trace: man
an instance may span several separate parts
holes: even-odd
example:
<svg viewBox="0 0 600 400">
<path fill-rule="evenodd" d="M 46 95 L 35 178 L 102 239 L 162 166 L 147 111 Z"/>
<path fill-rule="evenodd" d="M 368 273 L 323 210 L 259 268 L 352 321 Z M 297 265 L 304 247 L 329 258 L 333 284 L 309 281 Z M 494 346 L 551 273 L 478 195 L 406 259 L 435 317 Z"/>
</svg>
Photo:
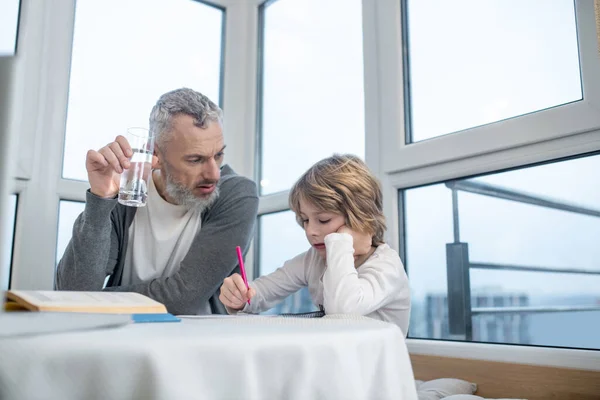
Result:
<svg viewBox="0 0 600 400">
<path fill-rule="evenodd" d="M 146 207 L 137 208 L 120 205 L 117 200 L 121 172 L 128 167 L 132 150 L 126 139 L 121 136 L 98 151 L 88 150 L 86 164 L 90 188 L 86 194 L 86 207 L 74 223 L 73 236 L 58 266 L 56 288 L 62 290 L 139 292 L 160 302 L 173 314 L 227 313 L 218 299 L 218 290 L 224 279 L 239 268 L 235 249 L 238 244 L 246 252 L 252 237 L 258 206 L 257 186 L 254 182 L 238 175 L 227 165 L 222 165 L 225 147 L 222 129 L 222 110 L 205 96 L 190 89 L 178 89 L 162 95 L 152 110 L 150 117 L 150 130 L 155 136 L 152 178 L 148 183 L 148 198 Z M 102 289 L 108 275 L 107 286 Z"/>
</svg>

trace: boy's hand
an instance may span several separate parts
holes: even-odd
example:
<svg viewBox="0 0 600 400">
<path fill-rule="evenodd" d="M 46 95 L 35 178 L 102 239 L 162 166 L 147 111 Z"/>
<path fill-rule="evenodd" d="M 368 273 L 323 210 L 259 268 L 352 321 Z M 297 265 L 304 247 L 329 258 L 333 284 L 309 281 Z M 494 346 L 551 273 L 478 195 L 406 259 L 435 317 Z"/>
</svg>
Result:
<svg viewBox="0 0 600 400">
<path fill-rule="evenodd" d="M 337 231 L 337 233 L 346 233 L 350 234 L 353 238 L 354 255 L 355 257 L 367 254 L 371 250 L 372 242 L 372 236 L 369 234 L 355 231 L 351 229 L 345 225 L 342 225 Z"/>
<path fill-rule="evenodd" d="M 224 279 L 224 281 L 220 289 L 220 294 L 219 299 L 225 306 L 233 310 L 239 310 L 243 309 L 248 300 L 255 296 L 256 292 L 253 288 L 247 289 L 241 276 L 236 273 Z"/>
</svg>

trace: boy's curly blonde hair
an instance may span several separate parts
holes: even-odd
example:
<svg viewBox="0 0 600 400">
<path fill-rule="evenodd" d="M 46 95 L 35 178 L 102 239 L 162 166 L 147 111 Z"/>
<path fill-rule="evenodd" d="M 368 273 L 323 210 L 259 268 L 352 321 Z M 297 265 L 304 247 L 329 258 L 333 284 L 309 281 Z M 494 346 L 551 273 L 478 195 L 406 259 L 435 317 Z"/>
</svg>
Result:
<svg viewBox="0 0 600 400">
<path fill-rule="evenodd" d="M 356 156 L 348 154 L 341 155 L 336 154 L 318 162 L 302 175 L 290 191 L 289 200 L 290 208 L 296 213 L 296 219 L 300 226 L 304 226 L 300 214 L 300 199 L 303 199 L 322 211 L 340 214 L 344 216 L 346 225 L 353 230 L 373 235 L 373 245 L 377 246 L 384 243 L 383 236 L 386 228 L 383 210 L 381 185 L 362 160 Z"/>
</svg>

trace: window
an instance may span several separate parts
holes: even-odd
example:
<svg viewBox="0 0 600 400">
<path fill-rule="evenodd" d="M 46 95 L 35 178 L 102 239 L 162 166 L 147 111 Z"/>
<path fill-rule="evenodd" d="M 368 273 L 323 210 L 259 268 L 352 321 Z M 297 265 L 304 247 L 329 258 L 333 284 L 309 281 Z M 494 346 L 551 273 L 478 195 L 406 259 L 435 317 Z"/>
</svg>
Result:
<svg viewBox="0 0 600 400">
<path fill-rule="evenodd" d="M 306 251 L 310 248 L 302 228 L 297 224 L 294 213 L 290 211 L 262 215 L 259 219 L 259 264 L 258 275 L 266 275 L 283 266 L 284 262 Z M 317 309 L 313 304 L 307 288 L 304 288 L 267 312 L 267 314 L 296 313 L 313 311 Z"/>
<path fill-rule="evenodd" d="M 407 27 L 407 37 L 410 92 L 411 141 L 415 142 L 580 100 L 582 92 L 574 0 L 532 0 L 524 2 L 516 0 L 492 0 L 488 1 L 466 0 L 450 2 L 407 0 L 408 11 L 405 15 Z"/>
<path fill-rule="evenodd" d="M 148 127 L 148 116 L 158 97 L 165 92 L 182 87 L 190 87 L 203 93 L 219 104 L 220 98 L 222 36 L 224 11 L 194 0 L 149 1 L 145 0 L 110 0 L 106 1 L 77 1 L 76 10 L 65 143 L 62 174 L 65 179 L 88 180 L 85 168 L 85 158 L 87 150 L 100 148 L 125 132 L 128 127 Z"/>
<path fill-rule="evenodd" d="M 260 175 L 261 194 L 269 194 L 289 189 L 295 180 L 313 163 L 334 153 L 351 153 L 364 157 L 364 104 L 362 36 L 362 0 L 280 0 L 275 2 L 269 2 L 262 9 L 262 64 L 261 77 L 262 101 L 259 118 L 261 122 Z"/>
<path fill-rule="evenodd" d="M 597 172 L 600 168 L 600 155 L 585 157 L 408 189 L 403 192 L 404 201 L 406 262 L 413 296 L 413 311 L 409 336 L 418 338 L 449 339 L 600 349 L 600 337 L 596 334 L 600 328 L 600 250 L 597 244 L 600 233 L 600 186 L 590 183 L 597 181 Z"/>
<path fill-rule="evenodd" d="M 303 230 L 297 225 L 293 212 L 288 211 L 286 190 L 314 163 L 334 153 L 352 153 L 365 158 L 365 139 L 363 67 L 362 0 L 279 0 L 265 2 L 260 9 L 260 29 L 259 132 L 259 150 L 258 167 L 261 195 L 278 193 L 267 201 L 262 199 L 259 214 L 259 232 L 256 243 L 257 253 L 255 275 L 265 275 L 282 266 L 284 262 L 309 249 Z M 273 309 L 268 313 L 306 312 L 315 309 L 307 289 L 303 289 Z"/>
<path fill-rule="evenodd" d="M 442 170 L 453 178 L 460 175 L 451 169 L 462 159 L 472 175 L 490 168 L 473 168 L 490 160 L 498 161 L 501 153 L 538 145 L 583 134 L 600 129 L 600 82 L 596 27 L 593 2 L 566 0 L 552 1 L 534 0 L 526 2 L 495 0 L 486 1 L 462 0 L 449 4 L 431 1 L 399 0 L 372 5 L 365 3 L 364 11 L 371 19 L 365 17 L 365 85 L 368 102 L 368 128 L 376 132 L 369 154 L 383 173 L 431 174 Z M 564 150 L 555 156 L 540 157 L 536 147 L 528 148 L 529 160 L 520 163 L 511 154 L 512 162 L 503 163 L 508 167 L 570 155 L 559 145 Z M 378 148 L 377 154 L 370 154 L 371 148 Z M 423 184 L 432 179 L 421 179 Z"/>
<path fill-rule="evenodd" d="M 6 214 L 9 218 L 7 219 L 3 228 L 8 234 L 4 237 L 5 241 L 3 245 L 5 249 L 11 249 L 11 251 L 4 254 L 6 258 L 2 261 L 2 265 L 0 268 L 1 275 L 0 276 L 0 291 L 9 289 L 10 285 L 10 281 L 12 258 L 12 252 L 14 240 L 14 233 L 15 227 L 18 198 L 17 194 L 12 194 L 8 203 L 8 211 Z"/>
<path fill-rule="evenodd" d="M 76 219 L 79 215 L 84 210 L 85 206 L 84 202 L 69 201 L 61 200 L 59 204 L 58 235 L 56 247 L 56 265 L 60 261 L 68 244 L 72 237 L 73 225 Z"/>
</svg>

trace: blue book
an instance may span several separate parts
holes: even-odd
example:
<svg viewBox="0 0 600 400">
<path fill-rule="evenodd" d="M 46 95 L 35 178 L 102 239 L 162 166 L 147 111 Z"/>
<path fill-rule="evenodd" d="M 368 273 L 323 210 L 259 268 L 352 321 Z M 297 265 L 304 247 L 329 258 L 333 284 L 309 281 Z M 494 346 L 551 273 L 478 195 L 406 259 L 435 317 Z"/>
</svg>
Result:
<svg viewBox="0 0 600 400">
<path fill-rule="evenodd" d="M 132 314 L 131 316 L 133 323 L 144 323 L 165 322 L 179 322 L 182 320 L 169 313 L 140 313 L 138 314 Z"/>
</svg>

